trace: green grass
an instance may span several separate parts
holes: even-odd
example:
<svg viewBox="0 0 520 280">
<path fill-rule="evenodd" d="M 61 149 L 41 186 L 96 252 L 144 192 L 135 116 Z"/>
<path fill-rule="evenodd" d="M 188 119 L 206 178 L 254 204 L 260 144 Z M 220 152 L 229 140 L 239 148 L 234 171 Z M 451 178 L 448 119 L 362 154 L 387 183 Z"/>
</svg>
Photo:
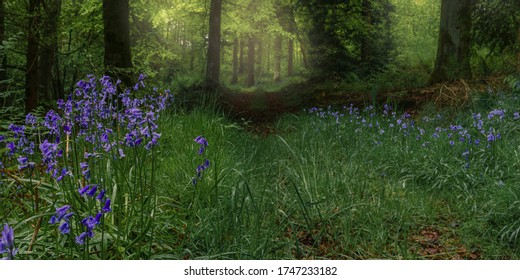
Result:
<svg viewBox="0 0 520 280">
<path fill-rule="evenodd" d="M 286 115 L 271 125 L 274 133 L 266 137 L 252 133 L 214 110 L 212 103 L 186 113 L 180 109 L 163 114 L 158 125 L 162 136 L 154 154 L 155 164 L 154 187 L 157 196 L 156 207 L 149 213 L 152 227 L 141 231 L 145 236 L 137 237 L 131 227 L 142 227 L 136 217 L 128 217 L 129 223 L 121 247 L 110 246 L 109 238 L 103 254 L 98 256 L 94 247 L 88 258 L 126 259 L 131 258 L 164 259 L 518 259 L 520 226 L 520 162 L 518 155 L 520 148 L 520 120 L 514 114 L 520 103 L 514 94 L 488 93 L 482 95 L 463 111 L 441 113 L 431 108 L 413 117 L 404 116 L 401 112 L 382 114 L 382 109 L 327 108 Z M 55 192 L 44 183 L 39 188 L 41 197 L 49 202 L 50 213 L 40 210 L 40 216 L 17 211 L 28 207 L 33 198 L 21 196 L 0 208 L 3 219 L 14 225 L 20 259 L 47 259 L 80 258 L 64 247 L 65 240 L 47 220 L 52 214 Z M 206 158 L 212 162 L 195 187 L 192 183 L 197 167 Z M 34 232 L 32 225 L 42 214 L 43 221 L 31 253 L 27 249 Z M 198 154 L 199 145 L 193 139 L 200 134 L 210 143 L 203 155 Z M 2 185 L 2 196 L 6 196 L 17 188 L 13 183 Z M 474 113 L 481 113 L 483 133 L 475 127 Z M 486 137 L 490 131 L 502 137 L 489 144 Z M 487 115 L 494 109 L 505 109 L 504 117 Z M 142 243 L 143 250 L 134 251 L 132 239 Z M 120 175 L 118 180 L 128 180 L 132 176 Z M 459 140 L 459 132 L 465 136 L 464 142 Z M 152 166 L 140 167 L 145 172 Z M 137 172 L 133 167 L 128 174 Z"/>
<path fill-rule="evenodd" d="M 461 113 L 457 119 L 415 120 L 415 126 L 426 130 L 420 141 L 416 139 L 419 129 L 411 129 L 407 137 L 397 127 L 389 128 L 398 118 L 369 117 L 370 112 L 363 112 L 356 117 L 342 116 L 338 125 L 330 115 L 322 117 L 307 113 L 285 116 L 275 124 L 276 135 L 261 137 L 249 133 L 220 115 L 201 109 L 188 115 L 172 115 L 163 120 L 159 175 L 161 193 L 159 218 L 154 258 L 163 259 L 470 259 L 517 259 L 519 253 L 517 240 L 520 196 L 517 153 L 520 146 L 517 121 L 512 118 L 514 103 L 493 104 L 507 110 L 506 119 L 492 123 L 503 137 L 486 149 L 486 138 L 480 146 L 449 145 L 445 131 L 437 141 L 431 135 L 437 127 L 448 127 L 453 122 L 471 130 L 472 122 L 470 111 Z M 213 164 L 197 187 L 190 184 L 200 157 L 193 139 L 198 134 L 204 135 L 209 143 L 206 156 Z M 460 156 L 467 146 L 471 149 L 470 168 L 464 169 L 465 160 Z M 362 126 L 363 120 L 386 127 L 383 135 L 377 129 Z M 425 141 L 430 143 L 428 147 L 421 147 Z M 488 112 L 481 112 L 485 120 Z"/>
</svg>

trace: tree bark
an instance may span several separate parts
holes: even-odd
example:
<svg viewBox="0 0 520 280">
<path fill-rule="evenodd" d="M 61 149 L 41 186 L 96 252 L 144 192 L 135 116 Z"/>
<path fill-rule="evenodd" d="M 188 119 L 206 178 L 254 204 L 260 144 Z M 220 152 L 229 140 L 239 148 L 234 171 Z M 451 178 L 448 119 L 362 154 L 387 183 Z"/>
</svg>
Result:
<svg viewBox="0 0 520 280">
<path fill-rule="evenodd" d="M 0 64 L 0 92 L 4 92 L 6 87 L 4 83 L 7 78 L 7 73 L 6 69 L 7 61 L 7 57 L 4 50 L 2 57 L 2 61 Z M 5 39 L 5 11 L 4 0 L 0 0 L 0 44 L 4 45 L 3 44 L 3 43 Z"/>
<path fill-rule="evenodd" d="M 372 29 L 372 5 L 370 0 L 363 0 L 362 5 L 362 16 L 367 27 L 366 30 L 369 30 L 363 37 L 361 40 L 360 53 L 360 58 L 362 63 L 366 65 L 366 64 L 370 63 L 371 57 L 371 34 L 369 34 Z"/>
<path fill-rule="evenodd" d="M 42 18 L 43 22 L 42 29 L 45 35 L 41 42 L 40 63 L 40 80 L 42 96 L 46 97 L 48 101 L 53 100 L 60 96 L 58 85 L 62 84 L 58 81 L 61 77 L 55 71 L 59 66 L 57 63 L 58 42 L 57 33 L 57 26 L 61 8 L 61 0 L 57 0 L 53 1 L 49 1 L 44 5 L 45 17 Z"/>
<path fill-rule="evenodd" d="M 41 4 L 39 0 L 29 0 L 28 12 L 29 16 L 28 18 L 27 35 L 26 69 L 25 80 L 25 113 L 27 114 L 36 109 L 38 102 L 39 75 L 38 66 L 38 55 L 39 47 L 38 34 L 40 23 L 40 6 Z"/>
<path fill-rule="evenodd" d="M 282 45 L 282 36 L 281 34 L 277 34 L 275 38 L 274 47 L 274 72 L 273 81 L 276 83 L 281 81 L 281 65 Z"/>
<path fill-rule="evenodd" d="M 255 40 L 253 36 L 252 35 L 249 39 L 248 46 L 248 74 L 246 82 L 246 85 L 249 87 L 254 86 L 255 82 Z"/>
<path fill-rule="evenodd" d="M 239 74 L 243 74 L 245 71 L 244 54 L 244 47 L 245 43 L 243 39 L 241 39 L 240 42 L 239 60 L 239 67 L 238 72 Z"/>
<path fill-rule="evenodd" d="M 211 87 L 219 86 L 220 80 L 220 55 L 221 27 L 221 20 L 222 0 L 211 0 L 209 23 L 208 53 L 207 61 L 206 78 L 206 84 Z"/>
<path fill-rule="evenodd" d="M 434 70 L 430 78 L 430 84 L 446 81 L 454 80 L 460 78 L 471 78 L 470 58 L 471 28 L 471 22 L 472 0 L 442 0 L 441 5 L 441 13 L 439 35 L 437 55 Z"/>
<path fill-rule="evenodd" d="M 238 37 L 235 37 L 233 43 L 233 52 L 232 71 L 232 75 L 231 84 L 237 84 L 238 82 L 238 55 L 239 41 Z"/>
<path fill-rule="evenodd" d="M 7 89 L 7 62 L 7 56 L 5 50 L 1 56 L 0 63 L 0 93 L 4 93 Z M 0 45 L 5 39 L 5 11 L 4 0 L 0 0 Z M 7 102 L 10 98 L 4 95 L 0 100 L 0 108 L 7 106 Z"/>
<path fill-rule="evenodd" d="M 518 27 L 517 28 L 517 45 L 518 43 L 517 60 L 516 69 L 519 74 L 520 72 L 520 26 Z"/>
<path fill-rule="evenodd" d="M 256 76 L 260 77 L 262 75 L 263 71 L 263 47 L 262 40 L 259 40 L 258 45 L 256 52 L 257 52 L 256 67 Z"/>
<path fill-rule="evenodd" d="M 117 78 L 121 80 L 125 86 L 130 87 L 132 86 L 132 77 L 131 70 L 132 66 L 130 42 L 129 15 L 129 0 L 103 0 L 103 12 L 104 34 L 104 55 L 105 73 L 113 78 Z"/>
<path fill-rule="evenodd" d="M 0 62 L 0 92 L 4 92 L 5 88 L 4 84 L 2 82 L 6 80 L 7 80 L 7 70 L 6 72 L 7 58 L 5 52 L 3 52 Z M 5 11 L 4 0 L 0 0 L 0 44 L 2 44 L 5 39 Z"/>
<path fill-rule="evenodd" d="M 292 38 L 288 40 L 288 59 L 287 70 L 287 74 L 288 76 L 292 76 L 294 71 L 293 68 L 294 50 L 294 42 Z"/>
</svg>

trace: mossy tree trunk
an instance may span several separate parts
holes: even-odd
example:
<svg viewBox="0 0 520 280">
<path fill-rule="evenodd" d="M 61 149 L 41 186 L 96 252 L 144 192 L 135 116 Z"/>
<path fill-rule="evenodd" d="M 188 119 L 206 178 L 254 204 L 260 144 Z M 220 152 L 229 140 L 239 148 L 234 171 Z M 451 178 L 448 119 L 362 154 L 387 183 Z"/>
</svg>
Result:
<svg viewBox="0 0 520 280">
<path fill-rule="evenodd" d="M 1 56 L 0 63 L 0 92 L 3 92 L 5 88 L 3 84 L 1 82 L 6 80 L 7 78 L 6 66 L 7 64 L 7 58 L 5 54 L 5 52 L 3 52 Z M 5 39 L 5 11 L 4 0 L 0 0 L 0 45 Z"/>
<path fill-rule="evenodd" d="M 38 0 L 30 0 L 28 8 L 27 42 L 26 61 L 25 88 L 25 113 L 28 113 L 36 109 L 38 102 L 39 76 L 38 65 L 39 40 L 38 39 L 40 27 L 40 12 L 41 2 Z"/>
<path fill-rule="evenodd" d="M 221 57 L 220 55 L 221 47 L 220 43 L 221 39 L 221 22 L 222 0 L 211 0 L 209 23 L 208 51 L 206 74 L 206 84 L 210 87 L 214 87 L 219 85 L 220 81 L 220 61 Z"/>
<path fill-rule="evenodd" d="M 275 38 L 274 45 L 274 72 L 273 81 L 276 83 L 281 81 L 281 70 L 282 50 L 282 36 L 281 34 L 277 34 Z"/>
<path fill-rule="evenodd" d="M 232 75 L 231 84 L 237 84 L 238 82 L 238 63 L 239 65 L 238 57 L 239 41 L 238 37 L 235 37 L 233 43 L 233 52 L 232 71 Z"/>
<path fill-rule="evenodd" d="M 248 44 L 248 70 L 246 84 L 249 87 L 254 86 L 255 82 L 255 39 L 252 35 L 249 39 Z"/>
<path fill-rule="evenodd" d="M 441 12 L 438 45 L 437 55 L 434 70 L 430 78 L 430 84 L 446 81 L 455 80 L 461 78 L 471 78 L 470 56 L 471 26 L 472 0 L 442 0 L 441 5 Z"/>
<path fill-rule="evenodd" d="M 40 81 L 42 96 L 46 97 L 48 102 L 59 98 L 63 98 L 63 87 L 61 84 L 61 78 L 59 74 L 58 53 L 58 20 L 61 9 L 61 0 L 56 0 L 54 1 L 50 1 L 44 5 L 44 17 L 42 17 L 42 30 L 46 37 L 42 37 L 40 57 Z"/>
<path fill-rule="evenodd" d="M 132 66 L 130 42 L 129 15 L 129 0 L 103 0 L 103 12 L 104 34 L 104 55 L 105 73 L 113 78 L 117 78 L 121 80 L 125 86 L 130 87 L 132 86 L 132 75 L 131 70 Z"/>
<path fill-rule="evenodd" d="M 517 56 L 516 69 L 519 74 L 520 72 L 520 25 L 517 29 Z"/>
</svg>

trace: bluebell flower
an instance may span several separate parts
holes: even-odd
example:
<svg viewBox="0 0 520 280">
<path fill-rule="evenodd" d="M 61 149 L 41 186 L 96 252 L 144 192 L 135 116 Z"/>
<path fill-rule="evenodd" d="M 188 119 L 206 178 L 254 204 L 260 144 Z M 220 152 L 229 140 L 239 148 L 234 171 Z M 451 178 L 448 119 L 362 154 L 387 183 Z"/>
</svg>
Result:
<svg viewBox="0 0 520 280">
<path fill-rule="evenodd" d="M 12 155 L 14 154 L 16 150 L 16 146 L 14 142 L 9 142 L 5 145 L 7 146 L 5 147 L 9 149 L 9 153 L 7 154 Z"/>
<path fill-rule="evenodd" d="M 101 190 L 101 191 L 96 198 L 98 201 L 102 201 L 102 199 L 103 199 L 106 192 L 105 190 Z"/>
<path fill-rule="evenodd" d="M 490 143 L 495 141 L 496 139 L 495 135 L 491 132 L 489 132 L 489 134 L 487 136 L 487 141 L 490 142 Z"/>
<path fill-rule="evenodd" d="M 64 206 L 57 208 L 56 209 L 56 214 L 52 216 L 49 222 L 51 224 L 56 224 L 61 223 L 58 227 L 59 231 L 60 229 L 61 234 L 66 234 L 70 233 L 70 229 L 69 220 L 72 215 L 74 215 L 74 212 L 67 212 L 71 209 L 70 205 L 64 205 Z"/>
<path fill-rule="evenodd" d="M 18 251 L 15 247 L 14 240 L 14 232 L 12 228 L 6 223 L 2 232 L 2 236 L 0 240 L 0 254 L 2 254 L 7 253 L 7 257 L 2 258 L 2 259 L 13 260 Z"/>
<path fill-rule="evenodd" d="M 93 185 L 91 189 L 87 192 L 87 196 L 92 197 L 96 194 L 98 186 L 97 185 Z"/>
<path fill-rule="evenodd" d="M 82 233 L 78 236 L 76 236 L 75 241 L 77 244 L 82 245 L 83 245 L 87 236 L 87 232 L 84 232 Z"/>
<path fill-rule="evenodd" d="M 102 216 L 103 216 L 103 213 L 102 212 L 98 212 L 96 215 L 95 219 L 93 220 L 98 224 L 99 224 Z"/>
<path fill-rule="evenodd" d="M 90 216 L 86 218 L 84 218 L 81 222 L 82 224 L 87 227 L 87 231 L 91 231 L 95 228 L 98 223 L 99 225 L 99 221 L 97 221 L 94 217 Z"/>
<path fill-rule="evenodd" d="M 488 115 L 488 119 L 492 119 L 493 117 L 497 116 L 500 118 L 498 119 L 503 119 L 505 115 L 505 110 L 497 109 L 490 111 Z"/>
<path fill-rule="evenodd" d="M 79 189 L 78 190 L 78 191 L 80 195 L 81 196 L 82 196 L 89 190 L 90 186 L 91 185 L 87 185 Z"/>
<path fill-rule="evenodd" d="M 17 160 L 18 160 L 19 166 L 18 168 L 21 169 L 23 169 L 27 167 L 28 165 L 28 158 L 24 156 L 19 156 Z"/>
<path fill-rule="evenodd" d="M 64 206 L 57 208 L 56 209 L 56 216 L 58 221 L 62 219 L 67 214 L 71 207 L 70 205 L 64 205 Z"/>
<path fill-rule="evenodd" d="M 30 113 L 26 115 L 25 123 L 32 126 L 36 125 L 37 121 L 37 118 L 32 114 Z"/>
<path fill-rule="evenodd" d="M 64 222 L 59 226 L 59 231 L 60 229 L 61 234 L 66 234 L 70 233 L 70 227 L 68 222 L 66 221 Z"/>
<path fill-rule="evenodd" d="M 102 210 L 105 213 L 110 212 L 113 210 L 110 207 L 111 202 L 110 198 L 107 198 L 103 207 Z"/>
</svg>

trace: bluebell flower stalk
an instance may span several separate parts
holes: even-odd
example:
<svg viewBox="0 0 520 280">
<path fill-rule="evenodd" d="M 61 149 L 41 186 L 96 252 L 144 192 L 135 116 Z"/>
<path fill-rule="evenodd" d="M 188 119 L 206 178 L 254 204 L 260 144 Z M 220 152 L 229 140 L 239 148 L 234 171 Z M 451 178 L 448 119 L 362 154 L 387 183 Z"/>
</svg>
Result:
<svg viewBox="0 0 520 280">
<path fill-rule="evenodd" d="M 196 171 L 196 176 L 192 178 L 192 183 L 195 187 L 197 184 L 199 179 L 201 179 L 204 171 L 210 167 L 210 163 L 209 159 L 205 159 L 203 163 L 197 166 Z M 200 145 L 199 149 L 198 154 L 201 155 L 205 152 L 207 146 L 209 145 L 207 140 L 202 136 L 198 136 L 193 140 Z"/>
<path fill-rule="evenodd" d="M 2 232 L 2 236 L 0 240 L 0 255 L 7 253 L 7 256 L 2 258 L 2 260 L 13 260 L 19 250 L 15 248 L 14 239 L 14 233 L 13 228 L 6 223 Z"/>
</svg>

